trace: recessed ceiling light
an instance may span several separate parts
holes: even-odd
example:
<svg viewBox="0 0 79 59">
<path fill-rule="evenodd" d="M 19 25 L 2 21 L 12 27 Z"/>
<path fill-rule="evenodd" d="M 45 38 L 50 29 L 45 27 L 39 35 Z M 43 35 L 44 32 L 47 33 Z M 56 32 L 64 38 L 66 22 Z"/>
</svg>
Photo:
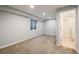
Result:
<svg viewBox="0 0 79 59">
<path fill-rule="evenodd" d="M 30 5 L 30 8 L 34 8 L 34 5 Z"/>
<path fill-rule="evenodd" d="M 41 14 L 44 15 L 46 15 L 46 13 Z"/>
</svg>

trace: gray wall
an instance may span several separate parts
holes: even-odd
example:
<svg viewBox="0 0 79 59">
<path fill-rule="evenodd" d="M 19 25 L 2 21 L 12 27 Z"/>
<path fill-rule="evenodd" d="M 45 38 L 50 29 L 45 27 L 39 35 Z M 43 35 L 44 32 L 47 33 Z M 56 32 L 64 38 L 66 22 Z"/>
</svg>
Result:
<svg viewBox="0 0 79 59">
<path fill-rule="evenodd" d="M 30 30 L 30 19 L 24 16 L 26 16 L 26 15 L 22 13 L 12 9 L 6 6 L 0 6 L 0 48 L 11 45 L 13 43 L 19 42 L 25 39 L 27 40 L 28 39 L 33 38 L 42 34 L 52 35 L 56 35 L 56 20 L 51 20 L 44 22 L 38 21 L 37 24 L 37 30 Z"/>
<path fill-rule="evenodd" d="M 57 26 L 57 20 L 56 19 L 52 19 L 52 20 L 45 21 L 44 26 L 44 30 L 45 32 L 44 33 L 48 35 L 56 36 Z"/>
<path fill-rule="evenodd" d="M 20 16 L 8 13 L 0 11 L 0 47 L 13 43 L 24 39 L 29 39 L 37 36 L 43 34 L 43 22 L 39 21 L 37 23 L 37 30 L 30 30 L 30 19 L 29 19 L 25 17 Z"/>
</svg>

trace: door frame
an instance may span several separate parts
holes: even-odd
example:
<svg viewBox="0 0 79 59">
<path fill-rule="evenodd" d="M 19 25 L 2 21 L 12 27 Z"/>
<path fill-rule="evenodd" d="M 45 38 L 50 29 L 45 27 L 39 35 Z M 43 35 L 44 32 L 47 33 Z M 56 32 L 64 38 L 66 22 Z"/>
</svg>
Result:
<svg viewBox="0 0 79 59">
<path fill-rule="evenodd" d="M 60 25 L 61 27 L 59 17 L 60 16 L 59 13 L 70 9 L 75 9 L 76 11 L 76 22 L 75 20 L 76 24 L 78 19 L 77 18 L 77 6 L 66 6 L 57 10 L 57 16 L 56 14 L 57 18 L 58 25 L 57 23 L 58 28 L 57 33 L 57 41 L 56 45 L 59 46 L 61 46 L 61 42 L 60 35 Z M 77 51 L 77 43 L 76 45 L 77 41 L 77 24 L 74 25 L 76 25 L 75 28 L 76 26 L 75 30 L 76 30 L 75 34 L 76 36 L 74 41 L 76 42 L 74 42 L 75 46 L 75 51 Z"/>
</svg>

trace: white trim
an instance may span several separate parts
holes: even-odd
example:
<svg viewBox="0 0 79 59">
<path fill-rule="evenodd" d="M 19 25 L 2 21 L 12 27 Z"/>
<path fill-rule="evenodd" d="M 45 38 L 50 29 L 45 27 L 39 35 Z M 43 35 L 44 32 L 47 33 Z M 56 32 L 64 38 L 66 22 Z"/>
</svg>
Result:
<svg viewBox="0 0 79 59">
<path fill-rule="evenodd" d="M 46 33 L 44 33 L 45 35 L 52 36 L 56 36 L 56 34 L 51 35 Z"/>
<path fill-rule="evenodd" d="M 43 35 L 44 34 L 40 34 L 40 35 L 38 35 L 34 37 L 28 39 L 24 39 L 22 40 L 11 43 L 8 44 L 0 47 L 0 49 L 1 49 L 11 46 L 24 41 L 27 40 L 32 39 L 41 35 Z"/>
<path fill-rule="evenodd" d="M 59 33 L 60 35 L 60 33 L 61 32 L 57 33 L 57 38 L 58 36 L 57 41 L 58 41 L 56 45 L 59 46 L 60 46 L 60 40 L 61 42 L 60 37 Z M 59 12 L 61 11 L 58 11 L 58 17 L 57 15 L 58 19 L 57 17 L 58 23 L 58 30 L 60 25 L 59 23 L 60 19 L 59 21 Z M 76 45 L 77 41 L 76 39 L 74 43 L 75 43 L 75 50 L 77 51 Z M 75 9 L 77 12 L 76 8 L 77 10 L 76 6 L 75 8 L 72 9 Z M 62 12 L 66 10 L 64 9 L 63 9 Z M 77 37 L 74 38 L 77 39 Z M 67 9 L 68 11 L 68 8 Z M 77 16 L 77 15 L 76 14 L 76 16 Z M 76 22 L 76 21 L 75 20 L 75 22 Z M 75 31 L 75 33 L 76 33 L 76 32 Z M 77 35 L 76 34 L 76 36 L 77 36 Z"/>
<path fill-rule="evenodd" d="M 27 40 L 29 39 L 24 39 L 22 40 L 11 43 L 8 44 L 0 47 L 0 49 L 5 48 L 12 45 L 22 42 L 26 40 Z"/>
</svg>

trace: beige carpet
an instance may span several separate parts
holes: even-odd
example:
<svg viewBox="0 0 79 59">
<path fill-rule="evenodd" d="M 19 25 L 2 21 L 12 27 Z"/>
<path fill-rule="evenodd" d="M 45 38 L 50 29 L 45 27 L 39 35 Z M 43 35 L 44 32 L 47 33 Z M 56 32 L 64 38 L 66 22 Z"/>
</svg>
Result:
<svg viewBox="0 0 79 59">
<path fill-rule="evenodd" d="M 5 54 L 67 54 L 76 53 L 76 52 L 69 49 L 64 48 L 60 47 L 57 47 L 56 44 L 56 37 L 54 36 L 42 35 L 35 38 L 31 39 L 25 41 L 12 46 L 10 46 L 6 48 L 0 50 L 0 53 Z"/>
</svg>

